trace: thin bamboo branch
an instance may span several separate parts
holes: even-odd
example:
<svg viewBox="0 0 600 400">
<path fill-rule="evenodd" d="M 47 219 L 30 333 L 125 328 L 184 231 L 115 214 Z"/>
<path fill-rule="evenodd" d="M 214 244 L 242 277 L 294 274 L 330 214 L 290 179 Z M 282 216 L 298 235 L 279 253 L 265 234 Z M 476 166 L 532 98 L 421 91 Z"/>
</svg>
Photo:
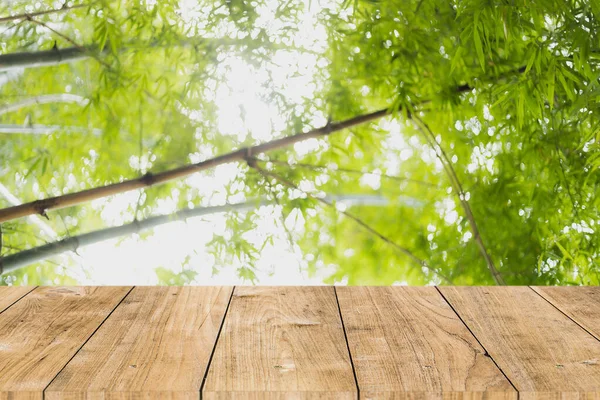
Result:
<svg viewBox="0 0 600 400">
<path fill-rule="evenodd" d="M 441 162 L 451 182 L 452 186 L 458 197 L 461 205 L 466 215 L 470 227 L 473 234 L 473 239 L 477 244 L 481 254 L 483 257 L 495 283 L 498 285 L 505 285 L 505 282 L 500 273 L 495 266 L 493 261 L 487 250 L 479 231 L 476 221 L 469 203 L 467 199 L 461 183 L 455 171 L 449 158 L 428 125 L 418 117 L 413 115 L 412 118 L 417 128 L 423 135 L 429 144 L 434 150 L 438 158 Z"/>
<path fill-rule="evenodd" d="M 326 166 L 320 165 L 316 165 L 304 163 L 298 163 L 294 162 L 292 163 L 280 160 L 273 159 L 269 159 L 268 162 L 275 164 L 284 165 L 289 167 L 293 167 L 297 166 L 303 168 L 315 170 L 325 170 L 331 172 L 340 172 L 344 173 L 360 175 L 364 175 L 369 174 L 378 176 L 382 178 L 400 182 L 409 182 L 426 186 L 439 188 L 439 186 L 432 183 L 414 179 L 389 175 L 378 172 L 368 172 L 354 169 L 344 168 L 331 168 Z"/>
<path fill-rule="evenodd" d="M 4 17 L 0 17 L 0 23 L 17 20 L 23 19 L 27 19 L 33 17 L 57 13 L 80 8 L 88 7 L 91 4 L 80 4 L 69 6 L 65 4 L 61 8 L 46 10 L 20 14 L 11 16 Z"/>
<path fill-rule="evenodd" d="M 107 228 L 71 237 L 55 242 L 49 243 L 0 258 L 0 274 L 10 272 L 20 268 L 69 251 L 76 252 L 79 248 L 149 229 L 168 223 L 185 220 L 196 217 L 234 211 L 246 211 L 269 204 L 266 200 L 256 200 L 242 203 L 229 204 L 221 206 L 193 208 L 179 211 L 172 214 L 152 217 L 142 220 L 137 220 L 125 225 Z M 331 195 L 329 199 L 351 206 L 356 205 L 368 205 L 375 206 L 386 205 L 388 200 L 379 196 L 361 195 L 343 195 L 335 196 Z"/>
<path fill-rule="evenodd" d="M 0 124 L 0 134 L 21 134 L 44 135 L 49 135 L 56 132 L 75 133 L 84 133 L 91 132 L 94 136 L 99 136 L 103 133 L 101 129 L 76 126 L 46 125 L 36 125 Z"/>
<path fill-rule="evenodd" d="M 373 228 L 361 219 L 346 211 L 338 209 L 334 204 L 325 198 L 313 196 L 313 195 L 300 189 L 297 185 L 283 177 L 271 171 L 268 171 L 259 166 L 257 162 L 261 161 L 249 156 L 246 160 L 249 166 L 254 169 L 264 177 L 273 179 L 292 189 L 298 190 L 302 192 L 308 197 L 329 207 L 332 207 L 342 214 L 356 223 L 369 232 L 394 248 L 401 253 L 407 256 L 419 265 L 419 266 L 432 272 L 448 283 L 453 284 L 451 280 L 444 274 L 437 269 L 432 267 L 425 261 L 421 259 L 408 249 L 399 245 L 384 235 Z"/>
<path fill-rule="evenodd" d="M 86 105 L 89 101 L 82 96 L 66 93 L 63 94 L 55 94 L 41 95 L 29 98 L 7 105 L 0 107 L 0 115 L 2 115 L 19 110 L 20 109 L 28 106 L 55 103 L 76 103 L 80 105 Z"/>
</svg>

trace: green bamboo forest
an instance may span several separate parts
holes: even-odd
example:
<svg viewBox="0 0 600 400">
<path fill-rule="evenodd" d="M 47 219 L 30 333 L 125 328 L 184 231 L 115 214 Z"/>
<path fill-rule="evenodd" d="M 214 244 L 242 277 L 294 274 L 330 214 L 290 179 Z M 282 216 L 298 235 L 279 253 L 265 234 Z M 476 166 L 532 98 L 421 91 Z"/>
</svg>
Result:
<svg viewBox="0 0 600 400">
<path fill-rule="evenodd" d="M 0 8 L 0 285 L 143 283 L 170 285 L 222 283 L 265 284 L 282 282 L 363 285 L 600 285 L 600 2 L 593 0 L 308 0 L 228 0 L 224 1 L 188 0 L 4 0 Z"/>
</svg>

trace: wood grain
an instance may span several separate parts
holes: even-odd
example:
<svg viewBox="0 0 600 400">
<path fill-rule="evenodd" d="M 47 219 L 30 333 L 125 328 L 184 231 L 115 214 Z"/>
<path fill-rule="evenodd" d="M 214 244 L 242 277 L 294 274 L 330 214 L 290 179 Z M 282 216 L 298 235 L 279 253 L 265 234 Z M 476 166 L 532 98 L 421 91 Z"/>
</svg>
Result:
<svg viewBox="0 0 600 400">
<path fill-rule="evenodd" d="M 338 287 L 337 293 L 344 324 L 362 398 L 420 398 L 424 397 L 465 398 L 517 398 L 517 393 L 506 379 L 439 293 L 434 287 Z"/>
<path fill-rule="evenodd" d="M 43 287 L 34 290 L 0 315 L 0 399 L 42 399 L 42 392 L 69 360 L 92 334 L 129 291 L 127 287 Z"/>
<path fill-rule="evenodd" d="M 60 374 L 45 392 L 46 400 L 83 399 L 166 399 L 198 399 L 202 382 L 233 288 L 229 287 L 136 287 Z"/>
<path fill-rule="evenodd" d="M 600 287 L 593 287 L 587 286 L 585 287 L 533 287 L 531 288 L 576 322 L 600 340 Z M 600 364 L 600 360 L 595 361 Z"/>
<path fill-rule="evenodd" d="M 600 365 L 587 362 L 600 357 L 600 342 L 583 330 L 528 287 L 441 287 L 441 291 L 520 393 L 520 399 L 539 398 L 565 399 L 578 398 L 597 398 L 600 393 Z"/>
<path fill-rule="evenodd" d="M 323 399 L 356 398 L 356 386 L 348 353 L 333 287 L 236 287 L 221 335 L 218 342 L 203 392 L 204 399 L 259 399 Z"/>
<path fill-rule="evenodd" d="M 34 289 L 36 287 L 26 286 L 9 286 L 11 287 L 4 286 L 0 286 L 0 313 L 1 313 L 16 302 Z"/>
</svg>

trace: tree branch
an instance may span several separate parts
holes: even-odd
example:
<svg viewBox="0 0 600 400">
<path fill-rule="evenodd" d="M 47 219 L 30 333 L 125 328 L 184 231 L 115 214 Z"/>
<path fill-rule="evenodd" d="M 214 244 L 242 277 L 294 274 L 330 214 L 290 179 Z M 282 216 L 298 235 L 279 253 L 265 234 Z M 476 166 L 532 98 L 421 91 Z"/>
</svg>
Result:
<svg viewBox="0 0 600 400">
<path fill-rule="evenodd" d="M 436 139 L 435 136 L 427 124 L 417 116 L 413 115 L 412 118 L 417 128 L 422 134 L 428 143 L 434 150 L 438 158 L 441 162 L 451 182 L 453 189 L 457 194 L 461 205 L 465 213 L 474 238 L 490 272 L 494 281 L 498 285 L 505 285 L 504 279 L 496 268 L 492 259 L 488 252 L 481 236 L 474 216 L 469 203 L 467 199 L 460 181 L 453 167 L 451 162 L 446 153 Z"/>
<path fill-rule="evenodd" d="M 362 220 L 354 215 L 344 210 L 337 209 L 334 204 L 324 198 L 314 196 L 302 190 L 292 182 L 277 174 L 271 171 L 267 171 L 258 165 L 258 160 L 254 158 L 251 158 L 247 160 L 250 167 L 254 169 L 264 177 L 267 178 L 273 178 L 289 188 L 298 190 L 304 193 L 308 197 L 330 207 L 334 208 L 348 218 L 352 220 L 364 229 L 393 247 L 394 248 L 401 253 L 407 256 L 422 267 L 432 272 L 450 284 L 453 284 L 451 280 L 441 272 L 439 270 L 432 267 L 425 261 L 421 259 L 409 250 L 399 245 L 370 226 Z"/>
<path fill-rule="evenodd" d="M 55 242 L 49 243 L 0 258 L 0 271 L 6 273 L 62 253 L 68 251 L 75 251 L 82 247 L 150 229 L 160 225 L 177 221 L 181 221 L 191 218 L 225 212 L 250 210 L 270 203 L 264 200 L 258 200 L 241 203 L 229 204 L 222 206 L 204 207 L 182 210 L 169 215 L 164 215 L 152 217 L 116 227 L 107 228 L 71 237 Z M 378 196 L 358 195 L 340 195 L 327 197 L 349 206 L 356 205 L 371 205 L 378 206 L 387 203 L 386 199 Z"/>
</svg>

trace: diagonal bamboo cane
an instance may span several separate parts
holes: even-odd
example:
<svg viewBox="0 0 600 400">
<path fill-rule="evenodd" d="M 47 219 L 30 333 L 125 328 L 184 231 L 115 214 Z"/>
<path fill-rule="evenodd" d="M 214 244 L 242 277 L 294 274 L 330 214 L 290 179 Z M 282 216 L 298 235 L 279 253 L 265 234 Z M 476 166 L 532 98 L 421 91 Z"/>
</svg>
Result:
<svg viewBox="0 0 600 400">
<path fill-rule="evenodd" d="M 205 161 L 154 174 L 149 173 L 137 178 L 69 194 L 35 201 L 16 206 L 0 209 L 0 223 L 34 214 L 46 215 L 47 211 L 54 210 L 76 205 L 117 194 L 161 184 L 221 165 L 232 162 L 245 160 L 248 154 L 256 155 L 287 147 L 299 142 L 314 138 L 324 137 L 334 132 L 375 120 L 390 114 L 390 110 L 386 108 L 371 113 L 358 116 L 340 122 L 327 124 L 326 126 L 303 133 L 299 133 L 254 146 L 240 149 Z"/>
<path fill-rule="evenodd" d="M 12 272 L 18 269 L 63 253 L 67 251 L 77 252 L 80 248 L 108 240 L 144 231 L 161 225 L 178 221 L 184 221 L 191 218 L 228 212 L 247 211 L 269 204 L 268 200 L 260 199 L 239 203 L 227 204 L 222 206 L 202 207 L 181 210 L 171 214 L 155 216 L 140 220 L 135 220 L 131 223 L 119 226 L 106 228 L 78 235 L 17 252 L 0 258 L 0 274 Z M 388 204 L 388 199 L 379 196 L 356 194 L 336 195 L 327 196 L 327 200 L 340 202 L 349 206 L 384 206 Z M 416 199 L 408 199 L 407 205 L 415 205 Z"/>
</svg>

